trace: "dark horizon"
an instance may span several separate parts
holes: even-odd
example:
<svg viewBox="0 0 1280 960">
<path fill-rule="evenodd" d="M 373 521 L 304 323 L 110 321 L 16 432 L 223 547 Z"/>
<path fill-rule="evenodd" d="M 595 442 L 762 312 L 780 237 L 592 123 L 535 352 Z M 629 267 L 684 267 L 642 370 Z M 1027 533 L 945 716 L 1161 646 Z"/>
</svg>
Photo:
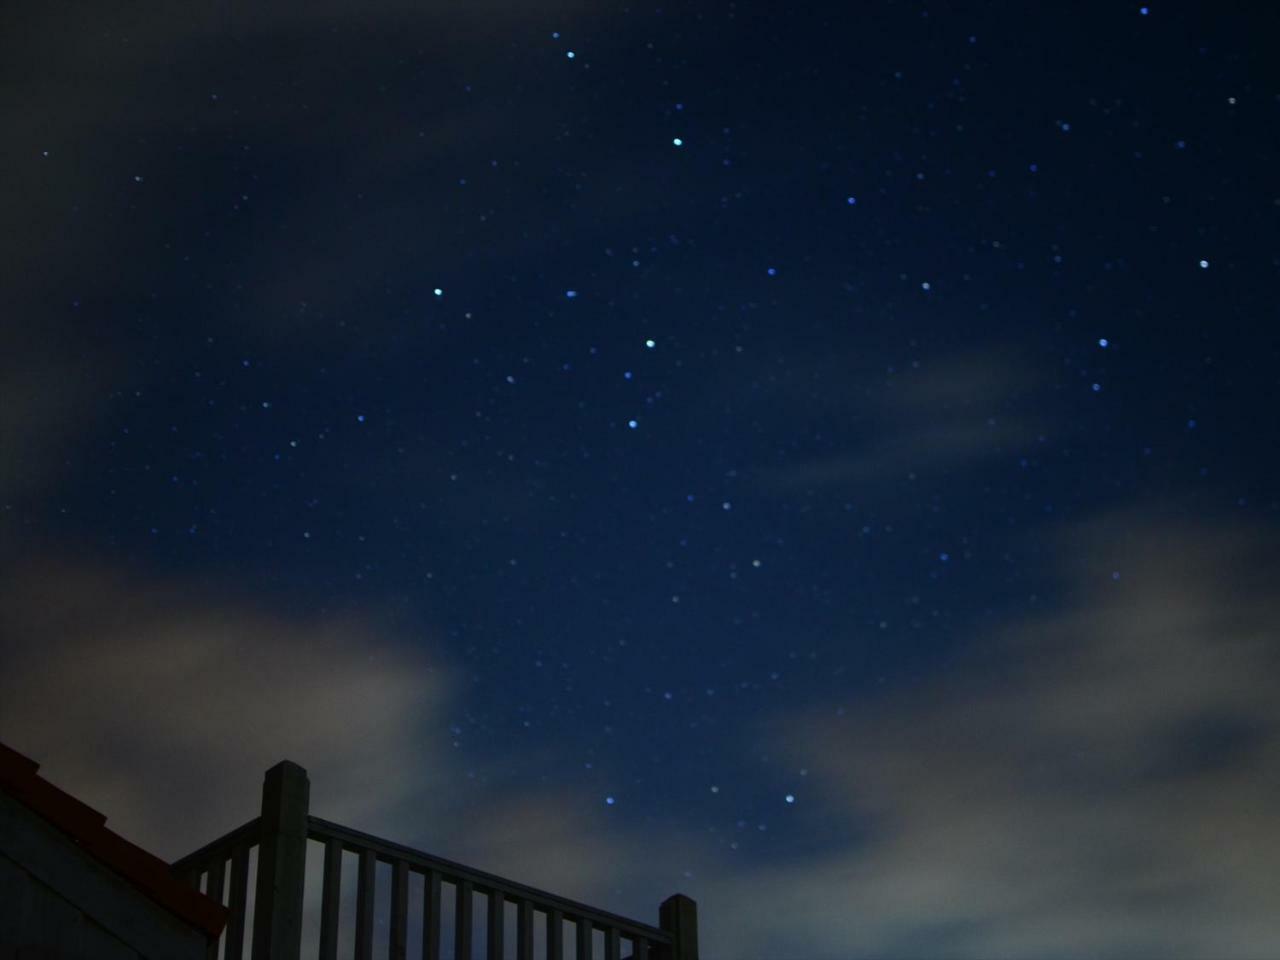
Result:
<svg viewBox="0 0 1280 960">
<path fill-rule="evenodd" d="M 1254 5 L 947 6 L 894 2 L 796 12 L 742 2 L 671 6 L 323 1 L 258 9 L 26 7 L 0 41 L 8 117 L 0 316 L 0 737 L 134 842 L 171 861 L 252 817 L 263 771 L 285 757 L 309 770 L 319 816 L 644 921 L 676 890 L 697 900 L 702 960 L 950 958 L 1264 960 L 1280 955 L 1280 759 L 1276 443 L 1280 79 L 1269 51 L 1280 17 Z"/>
</svg>

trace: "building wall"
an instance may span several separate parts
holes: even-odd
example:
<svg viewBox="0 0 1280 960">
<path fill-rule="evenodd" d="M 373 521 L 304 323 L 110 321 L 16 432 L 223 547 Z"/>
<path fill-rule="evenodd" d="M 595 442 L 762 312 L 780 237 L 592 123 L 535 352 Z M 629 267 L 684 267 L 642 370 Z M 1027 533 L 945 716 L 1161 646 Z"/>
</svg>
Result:
<svg viewBox="0 0 1280 960">
<path fill-rule="evenodd" d="M 34 877 L 6 856 L 0 855 L 0 935 L 0 960 L 23 960 L 101 957 L 105 960 L 139 960 L 140 954 L 90 918 L 69 901 Z"/>
<path fill-rule="evenodd" d="M 194 929 L 81 849 L 75 842 L 7 794 L 0 792 L 0 960 L 89 960 L 136 960 L 143 959 L 204 960 L 207 942 L 204 932 Z"/>
</svg>

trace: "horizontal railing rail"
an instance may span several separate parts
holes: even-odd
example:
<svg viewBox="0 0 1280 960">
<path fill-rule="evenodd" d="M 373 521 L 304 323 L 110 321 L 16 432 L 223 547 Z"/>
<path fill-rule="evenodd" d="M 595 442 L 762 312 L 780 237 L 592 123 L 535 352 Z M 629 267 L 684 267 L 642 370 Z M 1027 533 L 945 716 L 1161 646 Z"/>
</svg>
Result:
<svg viewBox="0 0 1280 960">
<path fill-rule="evenodd" d="M 603 931 L 604 960 L 621 960 L 621 938 L 631 942 L 630 960 L 697 960 L 696 903 L 680 893 L 666 899 L 660 906 L 660 926 L 654 926 L 316 817 L 309 814 L 309 781 L 302 767 L 285 760 L 268 771 L 264 780 L 261 815 L 171 864 L 172 871 L 196 889 L 207 873 L 206 893 L 222 903 L 228 862 L 232 868 L 224 960 L 241 960 L 245 929 L 250 848 L 258 846 L 252 949 L 253 960 L 299 960 L 307 844 L 310 839 L 325 845 L 318 951 L 320 960 L 336 960 L 343 853 L 357 856 L 355 955 L 358 960 L 372 960 L 373 920 L 377 863 L 391 866 L 391 923 L 389 955 L 397 960 L 406 958 L 409 874 L 423 877 L 422 960 L 441 960 L 441 883 L 454 887 L 454 960 L 472 960 L 474 900 L 477 894 L 487 899 L 486 960 L 503 960 L 507 902 L 516 904 L 516 960 L 534 960 L 534 914 L 544 914 L 546 960 L 563 960 L 564 921 L 572 922 L 577 937 L 571 960 L 593 960 L 594 930 Z M 218 960 L 220 939 L 209 944 L 208 960 Z"/>
<path fill-rule="evenodd" d="M 196 889 L 200 888 L 201 874 L 207 874 L 206 894 L 222 904 L 227 861 L 230 860 L 231 887 L 228 904 L 229 912 L 227 925 L 221 936 L 226 940 L 225 960 L 241 960 L 248 899 L 249 849 L 261 841 L 261 817 L 259 816 L 171 864 L 171 871 Z M 208 960 L 218 960 L 218 939 L 209 945 Z"/>
<path fill-rule="evenodd" d="M 179 873 L 195 868 L 202 872 L 207 866 L 207 862 L 220 853 L 224 853 L 242 843 L 250 847 L 258 842 L 260 829 L 261 817 L 256 817 L 226 834 L 173 862 L 170 866 L 171 871 Z"/>
<path fill-rule="evenodd" d="M 644 938 L 656 945 L 669 945 L 672 937 L 664 930 L 515 881 L 367 834 L 311 815 L 308 819 L 310 839 L 322 841 L 335 840 L 341 842 L 343 851 L 359 854 L 366 850 L 373 851 L 377 861 L 393 865 L 401 861 L 423 873 L 434 870 L 443 880 L 453 883 L 469 881 L 474 891 L 486 894 L 501 892 L 506 900 L 516 902 L 528 900 L 545 913 L 557 908 L 566 918 L 584 917 L 591 920 L 595 928 L 615 927 L 625 936 Z"/>
</svg>

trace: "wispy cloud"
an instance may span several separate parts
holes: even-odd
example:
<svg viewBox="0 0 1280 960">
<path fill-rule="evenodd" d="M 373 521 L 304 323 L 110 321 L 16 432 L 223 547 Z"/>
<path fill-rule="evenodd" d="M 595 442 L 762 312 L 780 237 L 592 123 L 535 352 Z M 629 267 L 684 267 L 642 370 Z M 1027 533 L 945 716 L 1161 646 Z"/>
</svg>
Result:
<svg viewBox="0 0 1280 960">
<path fill-rule="evenodd" d="M 166 859 L 174 859 L 257 815 L 263 771 L 285 758 L 303 765 L 312 781 L 312 813 L 596 904 L 621 909 L 621 890 L 663 889 L 657 875 L 670 873 L 681 838 L 623 837 L 554 775 L 566 765 L 552 747 L 520 747 L 483 765 L 454 747 L 453 725 L 465 712 L 469 676 L 447 659 L 433 655 L 431 636 L 406 636 L 370 612 L 362 616 L 297 616 L 192 582 L 117 570 L 89 561 L 44 558 L 0 581 L 0 623 L 5 669 L 0 675 L 0 739 L 42 764 L 42 775 L 106 814 L 109 827 Z M 488 787 L 467 775 L 480 765 L 483 780 L 520 780 L 518 792 Z M 644 914 L 656 920 L 657 899 Z"/>
<path fill-rule="evenodd" d="M 30 326 L 20 323 L 0 334 L 0 394 L 5 400 L 0 406 L 0 563 L 9 545 L 3 531 L 4 524 L 15 522 L 10 510 L 17 499 L 41 493 L 52 478 L 63 473 L 74 460 L 73 442 L 81 431 L 80 411 L 95 409 L 105 398 L 103 371 L 116 365 L 112 350 L 78 350 L 68 346 L 52 347 L 39 341 L 50 334 L 48 327 L 32 322 Z"/>
<path fill-rule="evenodd" d="M 309 768 L 316 814 L 651 922 L 661 899 L 678 889 L 699 900 L 702 954 L 710 960 L 956 957 L 1268 958 L 1280 951 L 1274 867 L 1280 848 L 1280 713 L 1270 688 L 1277 673 L 1275 565 L 1256 530 L 1189 521 L 1174 508 L 1116 513 L 1062 529 L 1055 543 L 1067 602 L 970 642 L 970 655 L 949 673 L 874 700 L 765 716 L 742 734 L 742 749 L 808 772 L 807 787 L 789 814 L 812 819 L 805 829 L 844 838 L 817 856 L 747 861 L 676 811 L 660 822 L 634 823 L 587 805 L 553 774 L 517 791 L 467 788 L 464 765 L 442 734 L 465 689 L 461 674 L 369 618 L 337 622 L 289 617 L 172 582 L 117 575 L 86 565 L 37 566 L 0 588 L 3 636 L 30 638 L 26 646 L 8 650 L 0 690 L 0 736 L 45 764 L 45 775 L 106 812 L 113 827 L 164 856 L 176 856 L 255 814 L 262 771 L 284 756 Z M 557 769 L 562 760 L 551 745 L 490 758 L 493 770 Z"/>
<path fill-rule="evenodd" d="M 1273 865 L 1280 846 L 1276 783 L 1280 781 L 1280 710 L 1270 690 L 1280 656 L 1273 639 L 1278 603 L 1267 585 L 1277 573 L 1256 534 L 1132 512 L 1108 516 L 1065 532 L 1057 546 L 1074 599 L 1068 607 L 1009 626 L 1003 635 L 973 644 L 973 663 L 919 687 L 837 713 L 826 705 L 801 718 L 772 717 L 760 739 L 818 779 L 826 816 L 871 825 L 868 842 L 791 869 L 723 878 L 716 886 L 719 903 L 757 903 L 757 909 L 735 911 L 730 925 L 712 910 L 707 921 L 721 957 L 764 957 L 767 943 L 804 957 L 1270 957 L 1280 950 Z M 758 909 L 775 896 L 779 909 Z"/>
<path fill-rule="evenodd" d="M 44 764 L 49 778 L 107 813 L 112 827 L 170 859 L 254 816 L 263 771 L 285 757 L 301 764 L 325 784 L 323 809 L 331 818 L 376 818 L 410 800 L 427 816 L 444 801 L 432 786 L 434 773 L 448 768 L 446 727 L 454 689 L 448 666 L 433 661 L 422 643 L 406 643 L 370 622 L 353 619 L 287 618 L 257 605 L 221 599 L 188 582 L 159 581 L 85 565 L 37 563 L 0 585 L 6 669 L 0 679 L 0 727 L 7 743 Z"/>
<path fill-rule="evenodd" d="M 336 617 L 290 615 L 184 580 L 115 571 L 94 562 L 44 559 L 0 582 L 0 631 L 5 669 L 0 675 L 0 740 L 40 762 L 43 776 L 107 815 L 110 828 L 165 859 L 175 859 L 257 815 L 263 770 L 287 758 L 309 771 L 313 814 L 653 923 L 660 900 L 672 891 L 669 876 L 686 855 L 682 837 L 635 827 L 621 831 L 555 776 L 566 760 L 549 747 L 518 748 L 483 765 L 453 747 L 452 723 L 465 711 L 466 674 L 431 652 L 431 637 L 407 637 L 371 615 Z M 322 857 L 308 863 L 307 915 L 318 922 Z M 520 779 L 518 792 L 483 785 L 491 771 L 494 780 Z M 480 783 L 467 775 L 479 764 Z"/>
<path fill-rule="evenodd" d="M 804 372 L 772 386 L 769 400 L 790 413 L 790 427 L 810 421 L 827 436 L 861 436 L 823 454 L 762 466 L 753 472 L 757 482 L 763 489 L 780 494 L 842 490 L 870 494 L 915 478 L 937 480 L 995 457 L 1007 456 L 1034 443 L 1043 426 L 1025 412 L 1018 399 L 1037 382 L 1034 371 L 1018 350 L 994 348 L 958 354 L 891 373 L 860 368 L 856 359 L 834 357 L 799 366 Z"/>
</svg>

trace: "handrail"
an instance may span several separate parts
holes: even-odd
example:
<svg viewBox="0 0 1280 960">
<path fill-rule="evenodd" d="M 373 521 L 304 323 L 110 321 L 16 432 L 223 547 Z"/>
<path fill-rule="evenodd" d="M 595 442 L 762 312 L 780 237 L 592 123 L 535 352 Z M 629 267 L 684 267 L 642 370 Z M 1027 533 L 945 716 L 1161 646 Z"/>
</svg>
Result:
<svg viewBox="0 0 1280 960">
<path fill-rule="evenodd" d="M 561 955 L 564 920 L 576 924 L 576 956 L 591 958 L 593 930 L 600 929 L 605 933 L 605 960 L 619 960 L 621 935 L 631 940 L 635 960 L 698 960 L 696 902 L 680 893 L 661 902 L 657 927 L 310 815 L 309 782 L 305 769 L 287 759 L 265 772 L 260 815 L 172 863 L 171 871 L 199 890 L 201 874 L 208 873 L 207 894 L 222 903 L 230 863 L 229 906 L 231 915 L 223 935 L 209 944 L 208 960 L 218 959 L 220 944 L 225 943 L 225 960 L 239 960 L 244 955 L 248 898 L 254 896 L 252 955 L 280 960 L 298 960 L 301 942 L 308 840 L 317 840 L 325 845 L 319 954 L 323 960 L 336 957 L 342 852 L 359 855 L 356 922 L 357 957 L 368 960 L 372 955 L 376 863 L 380 860 L 392 865 L 392 957 L 404 957 L 408 911 L 405 899 L 410 869 L 425 875 L 424 955 L 439 960 L 440 883 L 447 880 L 457 888 L 455 960 L 468 960 L 471 953 L 472 900 L 476 893 L 489 897 L 487 954 L 490 960 L 503 957 L 504 901 L 517 903 L 517 954 L 524 960 L 533 960 L 533 911 L 545 913 L 548 957 Z M 250 847 L 258 849 L 256 876 L 249 878 Z"/>
<path fill-rule="evenodd" d="M 244 842 L 251 846 L 259 841 L 261 816 L 254 818 L 215 840 L 171 863 L 170 868 L 172 872 L 180 873 L 190 866 L 203 865 L 204 860 L 219 852 L 235 846 L 239 843 Z"/>
<path fill-rule="evenodd" d="M 667 931 L 518 882 L 365 833 L 308 814 L 308 836 L 316 840 L 339 839 L 347 851 L 357 853 L 364 849 L 372 850 L 384 862 L 402 860 L 424 869 L 435 870 L 449 879 L 470 880 L 476 890 L 486 893 L 496 890 L 516 900 L 525 899 L 536 901 L 538 906 L 559 909 L 567 916 L 584 918 L 617 928 L 623 933 L 640 935 L 657 944 L 669 945 L 673 939 Z"/>
</svg>

